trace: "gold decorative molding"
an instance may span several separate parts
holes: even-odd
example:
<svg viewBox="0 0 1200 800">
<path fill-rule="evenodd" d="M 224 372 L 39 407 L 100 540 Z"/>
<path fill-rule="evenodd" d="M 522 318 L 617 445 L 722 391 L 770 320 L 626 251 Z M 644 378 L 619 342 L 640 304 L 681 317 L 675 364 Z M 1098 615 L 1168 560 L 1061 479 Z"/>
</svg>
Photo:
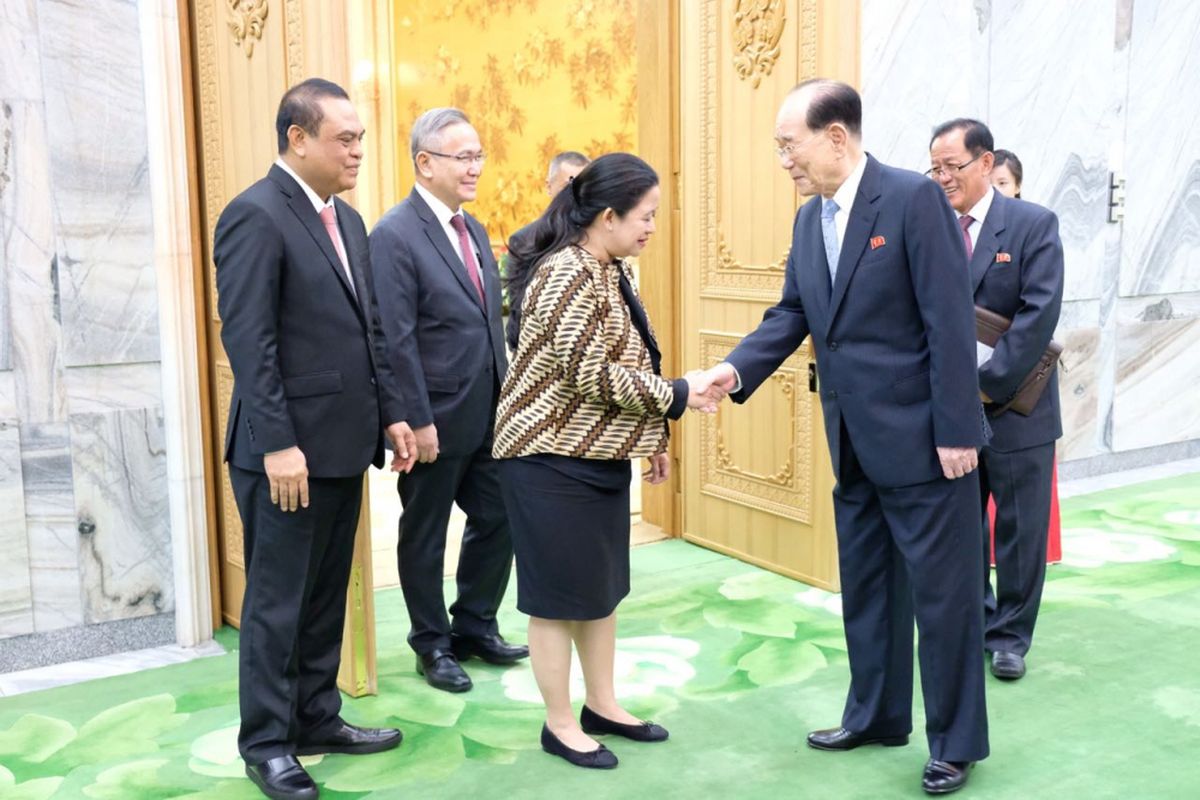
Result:
<svg viewBox="0 0 1200 800">
<path fill-rule="evenodd" d="M 758 88 L 763 76 L 769 75 L 780 54 L 780 41 L 786 21 L 785 9 L 782 0 L 736 0 L 732 29 L 734 49 L 733 65 L 739 77 L 744 80 L 749 79 L 753 88 Z"/>
<path fill-rule="evenodd" d="M 810 345 L 806 343 L 782 363 L 770 381 L 758 389 L 759 393 L 776 392 L 788 410 L 785 430 L 779 431 L 775 439 L 784 443 L 785 453 L 773 472 L 756 471 L 739 462 L 739 447 L 727 440 L 723 422 L 728 423 L 728 415 L 739 415 L 747 413 L 731 405 L 723 405 L 716 415 L 704 415 L 700 423 L 700 492 L 742 505 L 804 523 L 812 523 L 812 475 L 814 459 L 812 431 L 815 395 L 808 391 L 808 363 L 812 361 Z M 722 333 L 700 332 L 701 364 L 708 365 L 718 363 L 740 341 L 740 337 Z"/>
<path fill-rule="evenodd" d="M 700 184 L 698 213 L 703 234 L 700 238 L 700 289 L 702 297 L 760 302 L 775 302 L 779 298 L 787 257 L 787 251 L 776 261 L 766 264 L 751 264 L 737 257 L 728 241 L 721 206 L 723 175 L 719 155 L 722 137 L 726 135 L 720 125 L 722 102 L 722 69 L 730 69 L 721 56 L 722 26 L 738 26 L 738 14 L 753 11 L 750 3 L 740 0 L 728 20 L 722 20 L 723 3 L 719 0 L 704 0 L 700 13 L 699 105 L 700 109 Z M 818 28 L 817 0 L 796 0 L 799 40 L 802 44 L 798 67 L 802 77 L 811 77 L 816 68 Z M 765 13 L 785 14 L 783 0 L 777 3 L 755 0 Z M 795 213 L 794 205 L 787 212 Z"/>
<path fill-rule="evenodd" d="M 199 122 L 202 134 L 199 146 L 202 156 L 200 167 L 204 189 L 206 252 L 211 254 L 215 224 L 226 203 L 224 174 L 225 169 L 221 129 L 218 52 L 217 47 L 216 18 L 217 10 L 215 6 L 197 5 L 196 10 L 197 65 L 200 106 Z M 207 258 L 205 264 L 211 295 L 211 318 L 218 322 L 216 274 L 212 258 Z"/>
<path fill-rule="evenodd" d="M 252 56 L 255 40 L 261 41 L 268 10 L 267 0 L 227 0 L 227 9 L 230 18 L 227 23 L 235 41 L 243 50 L 248 59 Z"/>
<path fill-rule="evenodd" d="M 790 252 L 790 246 L 777 261 L 764 265 L 751 265 L 743 264 L 737 260 L 725 240 L 723 233 L 718 233 L 717 264 L 717 269 L 724 271 L 774 272 L 781 275 L 785 273 L 787 260 Z"/>
<path fill-rule="evenodd" d="M 817 77 L 818 35 L 818 14 L 817 10 L 818 0 L 800 0 L 800 36 L 799 69 L 798 82 Z"/>
<path fill-rule="evenodd" d="M 221 506 L 224 536 L 223 551 L 221 555 L 223 561 L 244 571 L 244 543 L 242 526 L 229 476 L 228 466 L 222 463 L 221 468 L 222 499 Z M 217 418 L 214 422 L 217 429 L 224 433 L 229 417 L 234 378 L 231 368 L 226 364 L 216 362 L 215 368 L 217 403 L 218 409 Z M 223 443 L 225 438 L 223 434 L 219 440 Z"/>
<path fill-rule="evenodd" d="M 303 26 L 301 0 L 284 0 L 285 22 L 285 43 L 288 86 L 294 86 L 304 80 L 306 75 L 303 40 Z"/>
</svg>

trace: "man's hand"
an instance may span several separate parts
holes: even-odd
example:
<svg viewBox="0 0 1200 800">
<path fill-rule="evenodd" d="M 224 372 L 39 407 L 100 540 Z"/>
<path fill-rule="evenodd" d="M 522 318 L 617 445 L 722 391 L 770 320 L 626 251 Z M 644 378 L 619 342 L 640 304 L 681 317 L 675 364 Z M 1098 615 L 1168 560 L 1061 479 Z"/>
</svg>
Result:
<svg viewBox="0 0 1200 800">
<path fill-rule="evenodd" d="M 269 481 L 271 502 L 285 512 L 290 512 L 309 507 L 308 473 L 306 459 L 299 447 L 295 446 L 287 449 L 266 454 L 264 458 L 264 468 Z"/>
<path fill-rule="evenodd" d="M 726 395 L 732 393 L 738 385 L 738 377 L 736 371 L 732 365 L 727 362 L 720 362 L 706 371 L 714 386 L 719 387 Z"/>
<path fill-rule="evenodd" d="M 432 423 L 413 430 L 417 451 L 417 460 L 423 463 L 432 463 L 437 460 L 439 452 L 437 429 L 435 425 Z"/>
<path fill-rule="evenodd" d="M 409 473 L 417 458 L 418 450 L 414 433 L 406 422 L 398 422 L 388 426 L 385 432 L 392 443 L 394 455 L 391 465 L 391 471 Z"/>
<path fill-rule="evenodd" d="M 945 477 L 952 480 L 960 478 L 975 470 L 978 464 L 978 454 L 976 449 L 972 447 L 963 448 L 947 447 L 937 447 L 937 452 Z"/>
<path fill-rule="evenodd" d="M 712 381 L 706 371 L 694 370 L 684 375 L 689 387 L 688 407 L 706 413 L 715 413 L 720 402 L 726 394 L 718 387 L 713 385 Z"/>
<path fill-rule="evenodd" d="M 670 459 L 668 453 L 660 453 L 647 457 L 649 468 L 643 472 L 642 476 L 646 481 L 652 485 L 660 484 L 668 479 L 670 472 Z"/>
</svg>

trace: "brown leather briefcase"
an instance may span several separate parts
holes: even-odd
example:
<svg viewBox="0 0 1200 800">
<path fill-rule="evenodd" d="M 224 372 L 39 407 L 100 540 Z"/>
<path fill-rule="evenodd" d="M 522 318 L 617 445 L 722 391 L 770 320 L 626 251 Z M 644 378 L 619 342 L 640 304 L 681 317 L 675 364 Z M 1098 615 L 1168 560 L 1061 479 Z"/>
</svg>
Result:
<svg viewBox="0 0 1200 800">
<path fill-rule="evenodd" d="M 1015 395 L 1007 402 L 995 410 L 989 410 L 989 416 L 998 416 L 1009 409 L 1027 417 L 1032 412 L 1058 363 L 1063 349 L 1061 344 L 1051 340 L 1031 372 L 1022 381 Z M 1011 325 L 1011 320 L 986 308 L 975 306 L 976 332 L 977 341 L 990 347 L 994 348 L 1002 334 L 1008 330 Z"/>
</svg>

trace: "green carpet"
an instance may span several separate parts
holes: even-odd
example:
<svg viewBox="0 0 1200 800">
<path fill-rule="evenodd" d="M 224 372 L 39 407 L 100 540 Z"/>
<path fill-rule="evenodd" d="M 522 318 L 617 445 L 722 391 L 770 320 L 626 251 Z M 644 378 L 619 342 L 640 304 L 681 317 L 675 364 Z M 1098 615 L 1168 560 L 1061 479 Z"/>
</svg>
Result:
<svg viewBox="0 0 1200 800">
<path fill-rule="evenodd" d="M 585 772 L 540 752 L 537 744 L 542 715 L 528 665 L 507 669 L 467 662 L 476 687 L 464 696 L 430 690 L 413 672 L 400 594 L 392 589 L 377 593 L 380 695 L 347 702 L 343 714 L 352 722 L 398 725 L 406 735 L 400 750 L 366 757 L 330 756 L 305 760 L 326 798 L 466 797 L 471 798 L 888 798 L 923 797 L 918 781 L 926 755 L 919 707 L 913 744 L 905 748 L 864 748 L 844 755 L 812 751 L 803 745 L 807 730 L 838 724 L 848 677 L 836 597 L 677 540 L 635 549 L 633 591 L 619 612 L 618 690 L 631 710 L 668 726 L 673 738 L 659 746 L 609 741 L 622 762 L 616 772 Z M 1063 503 L 1065 563 L 1051 568 L 1028 677 L 1011 685 L 988 681 L 992 757 L 978 766 L 962 798 L 1200 798 L 1200 670 L 1200 476 L 1186 476 L 1078 498 Z M 0 700 L 0 795 L 4 800 L 210 798 L 257 798 L 236 756 L 236 654 Z M 501 620 L 504 633 L 523 641 L 524 625 L 509 596 Z M 234 632 L 220 635 L 227 647 L 237 646 Z"/>
</svg>

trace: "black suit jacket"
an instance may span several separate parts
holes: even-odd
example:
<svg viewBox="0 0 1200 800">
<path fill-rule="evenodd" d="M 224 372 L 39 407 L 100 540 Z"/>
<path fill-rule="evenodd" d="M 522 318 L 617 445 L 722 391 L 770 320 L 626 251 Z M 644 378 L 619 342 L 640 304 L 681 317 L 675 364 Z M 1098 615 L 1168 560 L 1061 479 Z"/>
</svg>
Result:
<svg viewBox="0 0 1200 800">
<path fill-rule="evenodd" d="M 383 338 L 368 272 L 367 236 L 361 217 L 348 205 L 335 197 L 336 213 L 354 280 L 354 293 L 325 227 L 302 187 L 283 169 L 273 165 L 267 176 L 239 194 L 223 211 L 215 228 L 214 245 L 222 342 L 233 369 L 234 385 L 226 434 L 225 459 L 239 468 L 263 472 L 263 454 L 297 446 L 305 453 L 310 477 L 348 477 L 362 473 L 370 463 L 383 466 L 383 426 L 406 418 L 401 390 L 384 356 Z"/>
<path fill-rule="evenodd" d="M 406 388 L 410 424 L 414 429 L 432 423 L 437 425 L 440 454 L 460 457 L 474 452 L 489 442 L 498 390 L 508 365 L 502 326 L 499 274 L 486 232 L 474 218 L 464 213 L 468 231 L 478 249 L 486 301 L 484 305 L 435 213 L 414 189 L 406 199 L 388 211 L 369 234 L 371 262 L 387 339 L 390 364 Z"/>
<path fill-rule="evenodd" d="M 976 303 L 1012 320 L 1011 328 L 1001 337 L 988 361 L 979 370 L 979 384 L 984 393 L 999 405 L 1010 400 L 1046 348 L 1059 321 L 1064 283 L 1064 259 L 1056 215 L 1045 207 L 996 193 L 982 226 L 969 268 Z M 1029 417 L 1010 411 L 990 419 L 994 434 L 989 446 L 1003 453 L 1056 441 L 1062 434 L 1057 369 Z"/>
<path fill-rule="evenodd" d="M 927 482 L 943 476 L 936 446 L 979 447 L 986 439 L 976 371 L 974 317 L 960 228 L 940 186 L 916 173 L 888 167 L 869 156 L 852 208 L 832 287 L 824 249 L 818 199 L 804 205 L 797 214 L 781 300 L 727 358 L 740 374 L 743 389 L 732 398 L 742 403 L 811 333 L 815 350 L 827 436 L 836 473 L 840 476 L 840 428 L 844 426 L 866 477 L 877 486 L 894 487 Z"/>
</svg>

